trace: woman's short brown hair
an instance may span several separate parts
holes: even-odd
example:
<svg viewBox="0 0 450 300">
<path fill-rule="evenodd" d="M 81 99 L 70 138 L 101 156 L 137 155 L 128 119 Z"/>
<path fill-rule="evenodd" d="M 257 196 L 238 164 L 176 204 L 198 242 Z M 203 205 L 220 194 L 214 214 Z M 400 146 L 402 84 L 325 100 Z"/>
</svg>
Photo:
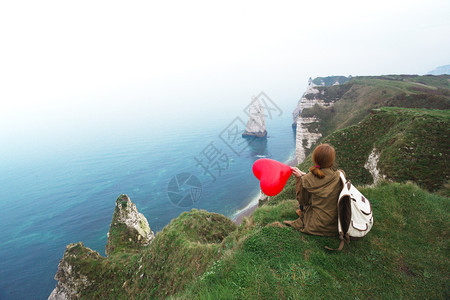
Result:
<svg viewBox="0 0 450 300">
<path fill-rule="evenodd" d="M 317 146 L 313 152 L 313 154 L 312 158 L 315 165 L 309 169 L 314 175 L 320 178 L 322 178 L 326 175 L 319 169 L 324 168 L 329 168 L 333 166 L 335 161 L 335 149 L 331 146 L 328 144 L 319 144 L 321 145 Z"/>
</svg>

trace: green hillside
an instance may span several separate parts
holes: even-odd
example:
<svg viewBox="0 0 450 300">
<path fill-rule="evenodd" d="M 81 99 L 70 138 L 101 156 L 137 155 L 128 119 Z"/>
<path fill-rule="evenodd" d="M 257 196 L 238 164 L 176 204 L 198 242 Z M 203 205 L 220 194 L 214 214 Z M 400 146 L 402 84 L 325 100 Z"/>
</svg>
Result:
<svg viewBox="0 0 450 300">
<path fill-rule="evenodd" d="M 384 107 L 379 109 L 372 110 L 370 114 L 359 123 L 337 131 L 324 138 L 319 142 L 331 144 L 336 150 L 336 158 L 335 167 L 344 170 L 353 183 L 360 185 L 373 183 L 373 177 L 364 166 L 374 148 L 379 155 L 378 168 L 387 180 L 398 182 L 412 181 L 419 185 L 423 188 L 450 197 L 450 149 L 447 142 L 450 138 L 450 110 L 407 109 L 407 108 Z M 295 183 L 291 177 L 282 192 L 274 198 L 274 202 L 295 198 Z M 297 167 L 306 172 L 313 164 L 311 154 Z"/>
<path fill-rule="evenodd" d="M 374 213 L 375 226 L 365 238 L 353 242 L 341 252 L 328 252 L 323 246 L 337 246 L 338 242 L 336 238 L 317 237 L 303 234 L 290 227 L 279 227 L 277 222 L 296 218 L 295 209 L 298 204 L 292 200 L 282 201 L 275 205 L 267 205 L 257 209 L 240 229 L 243 240 L 238 239 L 234 236 L 224 240 L 225 254 L 213 263 L 207 271 L 183 291 L 175 295 L 174 299 L 287 299 L 399 299 L 403 298 L 432 299 L 449 299 L 449 260 L 448 256 L 449 198 L 430 194 L 411 184 L 384 183 L 375 187 L 360 189 L 371 201 Z"/>
<path fill-rule="evenodd" d="M 60 276 L 63 281 L 74 289 L 80 290 L 79 296 L 73 298 L 98 299 L 138 299 L 161 298 L 175 293 L 204 272 L 213 262 L 221 257 L 220 249 L 223 248 L 223 240 L 230 232 L 235 231 L 236 227 L 231 220 L 221 215 L 204 211 L 193 210 L 182 214 L 165 227 L 155 238 L 149 246 L 137 248 L 135 244 L 129 247 L 128 238 L 122 235 L 123 244 L 117 245 L 120 251 L 116 251 L 104 258 L 88 248 L 84 247 L 82 243 L 68 245 L 63 260 L 72 267 L 69 267 L 71 274 Z"/>
<path fill-rule="evenodd" d="M 412 183 L 404 184 L 384 182 L 374 187 L 361 188 L 362 193 L 370 199 L 374 213 L 375 226 L 365 238 L 351 243 L 340 252 L 329 252 L 324 246 L 337 247 L 338 238 L 306 235 L 280 224 L 283 220 L 291 220 L 296 218 L 295 210 L 298 204 L 295 200 L 275 201 L 259 208 L 238 227 L 222 215 L 195 210 L 182 214 L 163 229 L 148 247 L 124 249 L 104 258 L 81 243 L 69 245 L 62 259 L 70 271 L 62 280 L 78 289 L 74 299 L 152 299 L 156 298 L 191 299 L 269 299 L 338 298 L 342 299 L 369 298 L 378 299 L 421 298 L 445 299 L 449 297 L 450 264 L 448 255 L 449 239 L 448 235 L 450 203 L 449 198 L 427 192 Z"/>
<path fill-rule="evenodd" d="M 380 155 L 378 167 L 387 179 L 399 182 L 410 180 L 431 191 L 439 190 L 450 178 L 450 149 L 446 141 L 450 141 L 450 111 L 417 109 L 389 108 L 383 108 L 372 111 L 372 114 L 357 124 L 336 132 L 325 138 L 323 142 L 330 143 L 335 147 L 337 154 L 337 167 L 345 170 L 349 178 L 359 184 L 368 184 L 373 183 L 372 175 L 363 166 L 374 148 Z"/>
<path fill-rule="evenodd" d="M 445 75 L 435 76 L 429 75 L 425 76 L 407 75 L 389 75 L 391 76 L 363 77 L 355 77 L 341 86 L 321 87 L 317 87 L 324 101 L 336 101 L 333 106 L 329 107 L 315 106 L 311 108 L 305 109 L 301 112 L 301 116 L 306 117 L 316 116 L 320 119 L 320 123 L 317 129 L 323 136 L 327 136 L 337 130 L 356 124 L 369 114 L 373 109 L 389 106 L 412 108 L 443 109 L 450 109 L 450 75 Z M 304 96 L 308 99 L 308 94 Z"/>
</svg>

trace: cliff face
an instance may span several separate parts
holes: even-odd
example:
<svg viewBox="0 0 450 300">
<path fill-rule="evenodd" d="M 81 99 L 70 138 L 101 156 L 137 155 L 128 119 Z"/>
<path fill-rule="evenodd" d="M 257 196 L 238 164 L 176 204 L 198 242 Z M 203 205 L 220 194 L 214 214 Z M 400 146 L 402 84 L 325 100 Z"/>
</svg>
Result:
<svg viewBox="0 0 450 300">
<path fill-rule="evenodd" d="M 323 78 L 309 79 L 307 89 L 298 103 L 292 114 L 293 116 L 293 127 L 296 128 L 296 154 L 297 162 L 300 163 L 304 161 L 308 152 L 311 148 L 323 135 L 319 132 L 319 118 L 315 116 L 302 117 L 301 112 L 305 109 L 312 108 L 316 105 L 323 107 L 328 107 L 333 105 L 339 98 L 335 97 L 331 97 L 320 87 L 333 86 L 337 86 L 349 80 L 349 78 L 338 76 L 332 76 Z"/>
<path fill-rule="evenodd" d="M 67 246 L 62 260 L 60 261 L 55 278 L 58 282 L 48 299 L 53 300 L 78 299 L 81 292 L 90 286 L 95 283 L 95 279 L 88 276 L 88 270 L 80 267 L 79 262 L 83 261 L 90 264 L 94 263 L 100 263 L 104 258 L 99 255 L 100 254 L 84 246 L 82 242 L 75 244 L 71 244 Z"/>
</svg>

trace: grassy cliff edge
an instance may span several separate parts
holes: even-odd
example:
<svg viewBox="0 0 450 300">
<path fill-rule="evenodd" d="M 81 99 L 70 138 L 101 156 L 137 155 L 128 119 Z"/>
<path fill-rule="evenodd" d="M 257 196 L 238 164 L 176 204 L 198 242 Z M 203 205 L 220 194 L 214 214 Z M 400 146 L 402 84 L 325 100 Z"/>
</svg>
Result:
<svg viewBox="0 0 450 300">
<path fill-rule="evenodd" d="M 340 99 L 331 107 L 313 107 L 302 112 L 303 116 L 313 115 L 321 119 L 318 129 L 325 138 L 321 141 L 334 145 L 337 153 L 336 167 L 344 169 L 351 180 L 371 202 L 374 214 L 374 228 L 365 238 L 353 242 L 339 253 L 326 251 L 324 246 L 337 246 L 338 238 L 310 236 L 280 224 L 284 220 L 295 220 L 297 204 L 295 200 L 294 181 L 290 179 L 281 193 L 256 210 L 238 226 L 223 215 L 194 209 L 175 218 L 155 237 L 142 216 L 126 195 L 119 195 L 108 238 L 107 258 L 79 243 L 68 245 L 55 277 L 59 281 L 57 287 L 72 299 L 149 299 L 157 298 L 186 299 L 259 299 L 340 298 L 344 299 L 367 298 L 381 299 L 415 298 L 450 299 L 449 222 L 450 203 L 449 160 L 450 97 L 449 88 L 450 76 L 423 76 L 391 75 L 378 77 L 355 77 L 341 86 L 321 87 L 324 97 Z M 310 154 L 299 167 L 306 171 L 312 164 Z M 55 288 L 54 297 L 65 296 Z M 379 173 L 375 179 L 374 170 Z"/>
<path fill-rule="evenodd" d="M 291 228 L 279 226 L 276 222 L 296 218 L 295 210 L 297 202 L 291 199 L 277 201 L 259 208 L 237 228 L 227 217 L 199 210 L 183 213 L 158 233 L 150 245 L 139 249 L 125 248 L 105 258 L 79 243 L 69 245 L 60 264 L 64 264 L 70 272 L 64 277 L 59 274 L 59 279 L 77 289 L 72 295 L 72 299 L 140 299 L 159 298 L 186 299 L 287 299 L 336 297 L 345 299 L 364 298 L 425 298 L 444 299 L 449 297 L 450 264 L 448 257 L 448 236 L 450 203 L 449 198 L 427 192 L 413 183 L 400 184 L 383 181 L 375 186 L 359 188 L 370 199 L 373 207 L 375 224 L 371 232 L 363 239 L 353 242 L 340 253 L 325 251 L 324 246 L 338 246 L 337 238 L 305 235 Z"/>
</svg>

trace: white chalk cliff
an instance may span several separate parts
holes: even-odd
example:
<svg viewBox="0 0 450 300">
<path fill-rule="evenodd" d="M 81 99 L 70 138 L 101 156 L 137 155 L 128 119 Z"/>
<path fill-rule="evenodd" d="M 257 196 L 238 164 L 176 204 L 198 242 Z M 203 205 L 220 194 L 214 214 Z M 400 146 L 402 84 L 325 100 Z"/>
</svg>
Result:
<svg viewBox="0 0 450 300">
<path fill-rule="evenodd" d="M 316 117 L 309 117 L 305 118 L 300 115 L 304 108 L 310 108 L 317 104 L 321 106 L 330 106 L 334 103 L 332 102 L 321 99 L 322 92 L 317 89 L 318 86 L 325 86 L 325 84 L 322 80 L 321 85 L 315 84 L 311 77 L 308 82 L 308 85 L 306 90 L 293 112 L 293 127 L 296 128 L 296 154 L 297 162 L 300 163 L 304 161 L 308 152 L 311 148 L 323 135 L 318 130 L 317 124 L 320 120 Z M 332 85 L 339 85 L 338 80 Z"/>
<path fill-rule="evenodd" d="M 266 137 L 267 135 L 266 127 L 265 122 L 264 108 L 257 97 L 253 97 L 251 104 L 249 108 L 249 118 L 244 133 L 241 135 L 244 137 Z"/>
</svg>

